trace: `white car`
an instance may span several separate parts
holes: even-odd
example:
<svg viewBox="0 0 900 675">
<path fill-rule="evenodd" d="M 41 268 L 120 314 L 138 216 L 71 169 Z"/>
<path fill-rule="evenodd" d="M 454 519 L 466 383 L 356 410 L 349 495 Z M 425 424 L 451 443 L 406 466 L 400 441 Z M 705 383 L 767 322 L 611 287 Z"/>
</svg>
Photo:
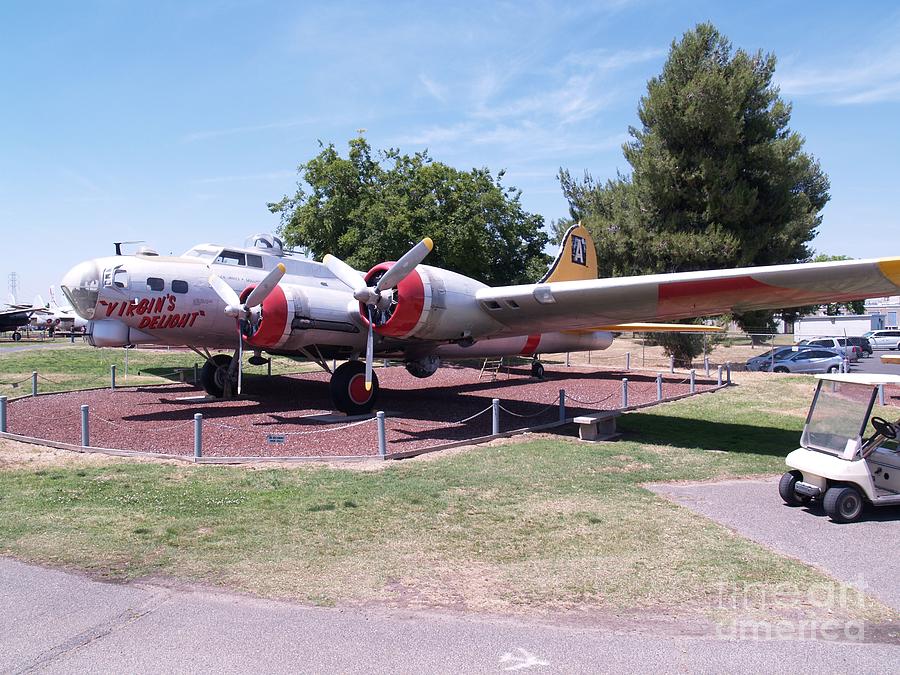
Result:
<svg viewBox="0 0 900 675">
<path fill-rule="evenodd" d="M 824 337 L 822 338 L 815 338 L 803 340 L 799 343 L 811 346 L 823 347 L 834 350 L 852 362 L 858 361 L 862 351 L 856 346 L 851 344 L 847 345 L 847 338 Z"/>
<path fill-rule="evenodd" d="M 882 330 L 868 331 L 862 336 L 868 338 L 874 349 L 887 349 L 896 350 L 900 349 L 900 330 L 896 329 L 886 329 Z"/>
</svg>

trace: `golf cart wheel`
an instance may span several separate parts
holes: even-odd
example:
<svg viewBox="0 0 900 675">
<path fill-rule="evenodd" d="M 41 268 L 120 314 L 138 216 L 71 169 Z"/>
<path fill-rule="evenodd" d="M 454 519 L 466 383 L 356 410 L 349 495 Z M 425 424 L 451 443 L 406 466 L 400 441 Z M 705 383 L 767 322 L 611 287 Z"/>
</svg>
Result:
<svg viewBox="0 0 900 675">
<path fill-rule="evenodd" d="M 217 354 L 206 361 L 200 372 L 200 379 L 204 390 L 211 396 L 217 398 L 222 398 L 224 394 L 225 384 L 227 379 L 232 357 L 226 354 Z"/>
<path fill-rule="evenodd" d="M 788 373 L 789 371 L 786 367 L 780 366 L 773 368 L 773 372 L 780 373 Z"/>
<path fill-rule="evenodd" d="M 786 505 L 794 507 L 800 506 L 808 504 L 811 498 L 807 496 L 798 495 L 795 490 L 796 484 L 802 477 L 802 472 L 795 470 L 784 473 L 779 482 L 779 493 Z"/>
<path fill-rule="evenodd" d="M 835 373 L 839 372 L 840 368 L 840 367 L 835 365 L 828 368 L 828 372 L 831 373 Z"/>
<path fill-rule="evenodd" d="M 863 512 L 864 502 L 861 494 L 855 487 L 845 486 L 836 486 L 828 489 L 825 494 L 823 505 L 825 511 L 832 521 L 839 523 L 848 523 L 857 520 Z"/>
</svg>

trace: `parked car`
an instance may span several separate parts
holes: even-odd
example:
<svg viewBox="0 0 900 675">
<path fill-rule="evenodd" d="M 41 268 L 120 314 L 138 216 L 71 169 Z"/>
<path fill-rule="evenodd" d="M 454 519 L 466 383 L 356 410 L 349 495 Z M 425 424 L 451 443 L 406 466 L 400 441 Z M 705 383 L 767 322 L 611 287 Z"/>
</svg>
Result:
<svg viewBox="0 0 900 675">
<path fill-rule="evenodd" d="M 900 330 L 896 329 L 885 329 L 865 332 L 863 336 L 867 338 L 875 349 L 888 349 L 895 350 L 900 349 Z"/>
<path fill-rule="evenodd" d="M 868 338 L 860 336 L 861 337 L 847 337 L 847 342 L 852 345 L 859 347 L 863 356 L 871 356 L 873 353 L 873 347 Z"/>
<path fill-rule="evenodd" d="M 843 355 L 834 350 L 820 348 L 818 349 L 806 349 L 783 355 L 781 359 L 766 365 L 762 370 L 783 373 L 834 373 L 839 371 L 844 359 Z"/>
<path fill-rule="evenodd" d="M 857 347 L 847 342 L 847 338 L 824 337 L 822 338 L 814 338 L 801 340 L 800 344 L 822 347 L 834 350 L 841 354 L 850 361 L 854 362 L 859 360 L 862 351 Z"/>
<path fill-rule="evenodd" d="M 815 348 L 808 345 L 797 345 L 795 346 L 780 346 L 762 353 L 747 360 L 746 367 L 748 371 L 761 371 L 768 369 L 765 367 L 776 361 L 782 360 L 791 354 L 799 351 Z"/>
</svg>

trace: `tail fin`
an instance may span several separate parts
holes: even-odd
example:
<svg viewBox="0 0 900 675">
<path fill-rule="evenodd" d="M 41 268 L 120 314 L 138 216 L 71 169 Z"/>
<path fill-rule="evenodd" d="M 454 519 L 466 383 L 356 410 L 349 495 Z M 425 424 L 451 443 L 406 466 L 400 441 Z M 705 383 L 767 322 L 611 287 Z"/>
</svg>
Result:
<svg viewBox="0 0 900 675">
<path fill-rule="evenodd" d="M 545 275 L 538 283 L 598 279 L 598 268 L 595 248 L 590 232 L 579 224 L 570 227 L 565 234 L 557 256 Z"/>
</svg>

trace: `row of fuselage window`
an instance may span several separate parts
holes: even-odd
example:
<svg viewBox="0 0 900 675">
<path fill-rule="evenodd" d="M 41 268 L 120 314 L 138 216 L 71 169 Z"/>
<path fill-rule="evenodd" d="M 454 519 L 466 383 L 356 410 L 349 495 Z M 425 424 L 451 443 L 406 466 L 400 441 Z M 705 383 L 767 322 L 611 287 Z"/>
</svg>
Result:
<svg viewBox="0 0 900 675">
<path fill-rule="evenodd" d="M 165 281 L 161 278 L 153 277 L 149 277 L 146 282 L 148 290 L 155 292 L 161 292 L 165 290 Z M 179 280 L 173 280 L 171 283 L 171 290 L 173 293 L 184 294 L 188 292 L 189 286 L 187 281 Z"/>
</svg>

